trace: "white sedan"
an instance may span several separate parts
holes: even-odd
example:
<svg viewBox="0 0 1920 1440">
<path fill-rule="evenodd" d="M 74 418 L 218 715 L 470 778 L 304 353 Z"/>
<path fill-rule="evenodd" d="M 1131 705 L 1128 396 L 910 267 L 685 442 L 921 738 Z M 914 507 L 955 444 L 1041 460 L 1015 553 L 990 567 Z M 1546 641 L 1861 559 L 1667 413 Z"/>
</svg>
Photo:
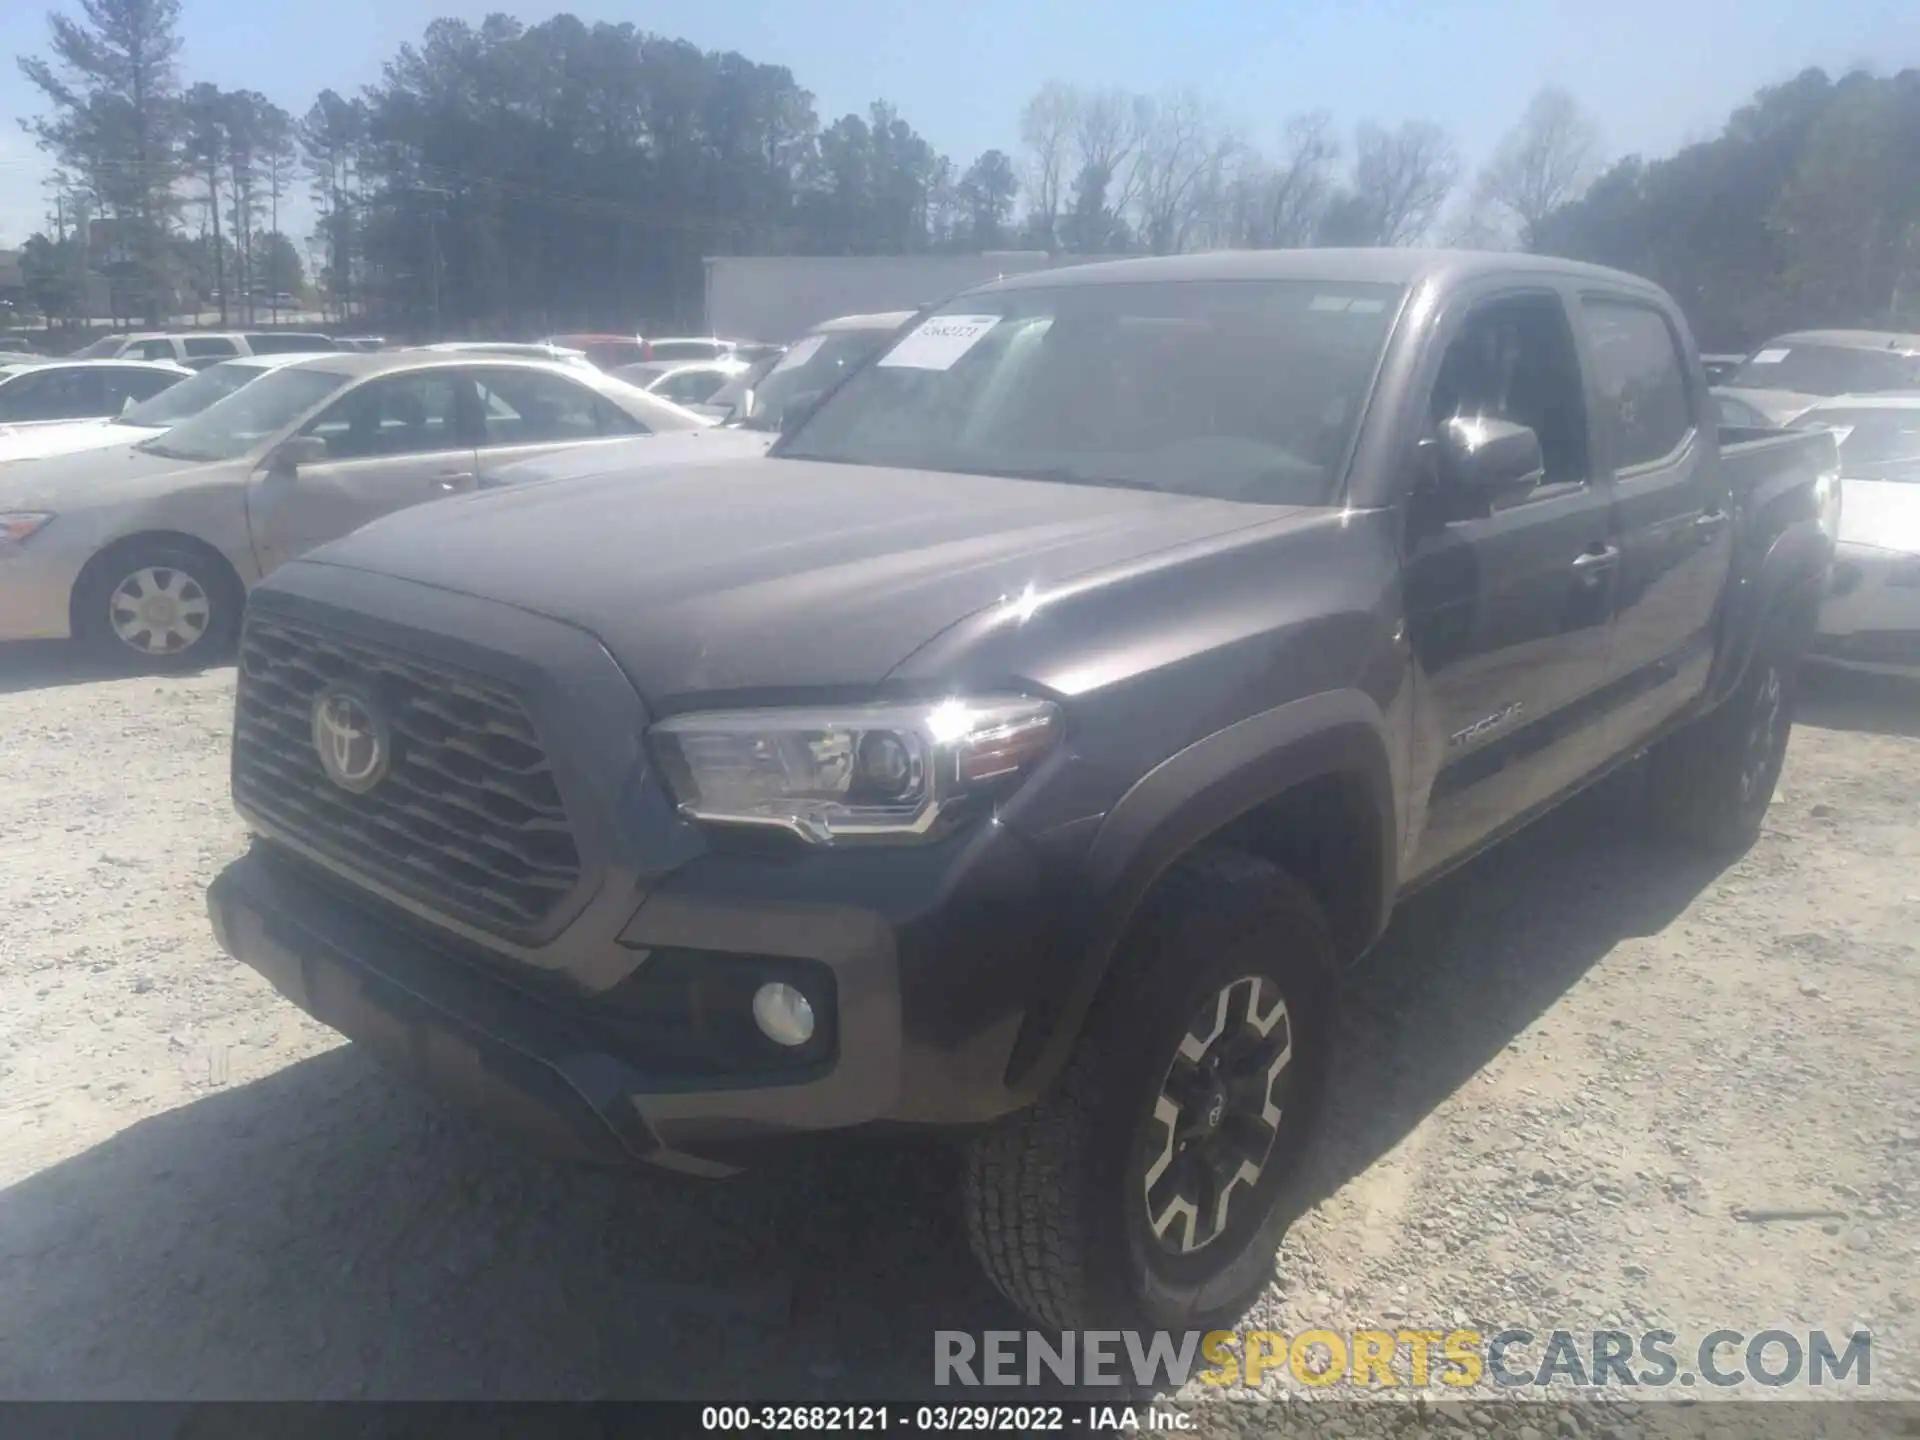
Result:
<svg viewBox="0 0 1920 1440">
<path fill-rule="evenodd" d="M 1821 402 L 1795 420 L 1794 428 L 1827 427 L 1836 433 L 1840 462 L 1841 519 L 1832 589 L 1824 605 L 1813 653 L 1817 660 L 1848 668 L 1920 677 L 1920 394 L 1874 394 L 1834 397 Z"/>
<path fill-rule="evenodd" d="M 195 372 L 172 362 L 77 360 L 26 361 L 0 366 L 0 428 L 9 429 L 68 421 L 111 417 L 189 377 Z"/>
<path fill-rule="evenodd" d="M 284 365 L 159 435 L 136 444 L 0 465 L 0 641 L 73 637 L 122 666 L 151 670 L 191 668 L 217 658 L 236 634 L 247 589 L 278 565 L 386 513 L 446 496 L 492 487 L 514 463 L 571 449 L 619 448 L 638 436 L 707 431 L 711 422 L 594 370 L 488 354 L 415 351 L 340 353 Z"/>
<path fill-rule="evenodd" d="M 201 412 L 247 383 L 285 365 L 313 357 L 307 354 L 239 358 L 215 364 L 108 418 L 85 419 L 0 429 L 0 463 L 130 445 L 153 437 Z"/>
</svg>

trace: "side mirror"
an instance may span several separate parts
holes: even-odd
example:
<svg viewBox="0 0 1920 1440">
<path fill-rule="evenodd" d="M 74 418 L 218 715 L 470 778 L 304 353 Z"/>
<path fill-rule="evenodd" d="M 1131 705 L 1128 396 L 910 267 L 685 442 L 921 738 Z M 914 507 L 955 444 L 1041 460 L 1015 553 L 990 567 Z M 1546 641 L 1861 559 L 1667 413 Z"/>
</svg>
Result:
<svg viewBox="0 0 1920 1440">
<path fill-rule="evenodd" d="M 1538 436 L 1531 427 L 1494 419 L 1455 417 L 1442 423 L 1437 446 L 1437 478 L 1445 494 L 1482 503 L 1493 509 L 1518 499 L 1537 487 L 1544 479 L 1544 461 Z"/>
<path fill-rule="evenodd" d="M 322 463 L 329 457 L 328 444 L 324 438 L 316 436 L 296 435 L 281 443 L 269 457 L 268 468 L 271 472 L 292 476 L 304 465 Z"/>
</svg>

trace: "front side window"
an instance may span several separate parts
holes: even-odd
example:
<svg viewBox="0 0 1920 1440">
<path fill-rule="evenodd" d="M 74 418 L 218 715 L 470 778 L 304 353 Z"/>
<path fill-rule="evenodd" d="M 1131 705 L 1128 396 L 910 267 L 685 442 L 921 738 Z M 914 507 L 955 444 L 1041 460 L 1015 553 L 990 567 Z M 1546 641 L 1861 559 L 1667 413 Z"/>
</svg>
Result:
<svg viewBox="0 0 1920 1440">
<path fill-rule="evenodd" d="M 323 369 L 295 367 L 262 376 L 138 448 L 172 458 L 209 462 L 237 458 L 278 436 L 351 379 L 348 375 Z"/>
<path fill-rule="evenodd" d="M 373 379 L 347 393 L 300 430 L 301 435 L 319 437 L 327 442 L 329 460 L 347 460 L 424 454 L 461 448 L 458 397 L 460 379 L 457 371 L 433 370 Z"/>
<path fill-rule="evenodd" d="M 1557 297 L 1541 293 L 1491 301 L 1471 311 L 1444 353 L 1429 402 L 1429 423 L 1435 429 L 1448 419 L 1498 419 L 1532 428 L 1540 443 L 1545 482 L 1549 485 L 1584 481 L 1589 471 L 1587 420 L 1579 363 L 1563 306 Z"/>
<path fill-rule="evenodd" d="M 1613 468 L 1623 469 L 1658 461 L 1672 454 L 1685 441 L 1694 424 L 1685 360 L 1670 326 L 1659 310 L 1632 302 L 1590 298 L 1581 303 L 1593 355 L 1594 378 L 1601 397 L 1597 419 Z"/>
<path fill-rule="evenodd" d="M 1163 282 L 1038 286 L 961 297 L 913 326 L 838 389 L 778 452 L 797 458 L 1147 489 L 1273 504 L 1322 504 L 1332 500 L 1400 300 L 1401 286 L 1286 280 Z"/>
<path fill-rule="evenodd" d="M 214 364 L 191 378 L 165 388 L 151 398 L 133 406 L 117 417 L 120 423 L 149 428 L 169 428 L 201 412 L 266 372 L 260 365 L 243 360 Z"/>
<path fill-rule="evenodd" d="M 605 435 L 643 433 L 632 420 L 620 429 L 617 410 L 587 387 L 541 371 L 482 368 L 474 372 L 482 419 L 484 445 L 491 447 L 590 440 Z"/>
<path fill-rule="evenodd" d="M 124 353 L 127 358 L 170 361 L 176 358 L 174 343 L 170 339 L 157 338 L 139 342 Z"/>
<path fill-rule="evenodd" d="M 191 358 L 229 358 L 239 354 L 238 348 L 231 339 L 221 336 L 190 336 L 183 340 L 185 354 Z"/>
<path fill-rule="evenodd" d="M 184 377 L 172 372 L 129 368 L 123 369 L 103 370 L 100 374 L 102 390 L 103 413 L 118 415 L 128 406 L 149 399 L 182 382 Z"/>
</svg>

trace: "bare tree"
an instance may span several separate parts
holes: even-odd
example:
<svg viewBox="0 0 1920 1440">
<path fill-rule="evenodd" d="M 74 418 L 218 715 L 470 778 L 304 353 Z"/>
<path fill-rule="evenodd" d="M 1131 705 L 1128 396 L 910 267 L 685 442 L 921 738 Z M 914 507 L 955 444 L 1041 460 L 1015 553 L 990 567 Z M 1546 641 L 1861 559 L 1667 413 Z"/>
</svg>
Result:
<svg viewBox="0 0 1920 1440">
<path fill-rule="evenodd" d="M 1401 246 L 1419 243 L 1433 228 L 1461 176 L 1462 164 L 1453 140 L 1440 127 L 1424 121 L 1405 121 L 1393 132 L 1367 123 L 1356 130 L 1354 167 L 1347 192 L 1331 207 L 1325 222 L 1335 243 Z"/>
<path fill-rule="evenodd" d="M 1237 176 L 1235 243 L 1257 248 L 1286 248 L 1308 244 L 1314 237 L 1334 189 L 1332 169 L 1340 148 L 1329 112 L 1317 111 L 1294 116 L 1287 124 L 1280 153 L 1274 161 L 1255 160 Z"/>
<path fill-rule="evenodd" d="M 1530 241 L 1533 229 L 1546 216 L 1583 193 L 1597 171 L 1601 145 L 1597 127 L 1567 90 L 1550 86 L 1536 92 L 1516 126 L 1503 139 L 1475 185 L 1479 208 L 1491 210 L 1519 229 L 1521 241 Z"/>
<path fill-rule="evenodd" d="M 1240 147 L 1239 138 L 1218 121 L 1198 93 L 1187 89 L 1135 108 L 1139 128 L 1130 198 L 1138 210 L 1138 234 L 1155 254 L 1169 254 L 1185 248 L 1205 199 L 1217 192 L 1228 160 Z"/>
<path fill-rule="evenodd" d="M 1025 149 L 1026 189 L 1031 199 L 1027 220 L 1034 234 L 1052 244 L 1068 178 L 1069 146 L 1080 106 L 1079 93 L 1072 85 L 1057 80 L 1048 82 L 1025 103 L 1020 118 L 1021 141 Z"/>
</svg>

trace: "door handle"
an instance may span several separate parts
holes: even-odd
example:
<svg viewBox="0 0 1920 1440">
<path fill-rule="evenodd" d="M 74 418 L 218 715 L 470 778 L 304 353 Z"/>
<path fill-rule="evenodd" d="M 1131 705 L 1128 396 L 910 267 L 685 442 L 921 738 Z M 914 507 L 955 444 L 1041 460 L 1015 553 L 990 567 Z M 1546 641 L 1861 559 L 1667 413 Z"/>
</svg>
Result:
<svg viewBox="0 0 1920 1440">
<path fill-rule="evenodd" d="M 1620 553 L 1618 547 L 1609 544 L 1584 551 L 1572 561 L 1572 567 L 1578 576 L 1591 580 L 1595 579 L 1619 561 Z"/>
<path fill-rule="evenodd" d="M 1727 524 L 1729 517 L 1724 511 L 1711 511 L 1698 516 L 1694 522 L 1694 528 L 1702 543 L 1707 543 Z"/>
<path fill-rule="evenodd" d="M 450 472 L 437 477 L 438 488 L 445 492 L 460 492 L 469 491 L 475 488 L 475 477 L 472 473 L 462 472 Z"/>
</svg>

